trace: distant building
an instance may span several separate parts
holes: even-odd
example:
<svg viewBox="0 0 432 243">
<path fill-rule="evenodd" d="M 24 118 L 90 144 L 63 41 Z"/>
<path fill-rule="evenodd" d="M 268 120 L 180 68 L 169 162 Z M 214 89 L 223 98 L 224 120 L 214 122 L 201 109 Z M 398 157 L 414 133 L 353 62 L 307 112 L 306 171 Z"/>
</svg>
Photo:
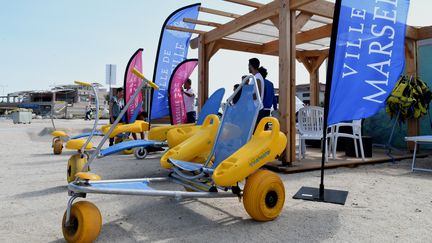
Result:
<svg viewBox="0 0 432 243">
<path fill-rule="evenodd" d="M 6 111 L 16 108 L 29 108 L 34 110 L 32 111 L 38 115 L 47 116 L 51 115 L 51 110 L 54 109 L 54 115 L 58 117 L 84 117 L 85 107 L 89 104 L 94 107 L 95 103 L 95 98 L 91 89 L 91 88 L 78 85 L 60 85 L 50 90 L 43 90 L 39 91 L 35 90 L 14 92 L 0 98 L 0 115 Z M 108 107 L 108 103 L 105 99 L 107 92 L 105 88 L 99 88 L 98 95 L 102 108 Z"/>
<path fill-rule="evenodd" d="M 296 85 L 296 96 L 306 104 L 309 105 L 310 103 L 310 84 L 298 84 L 300 85 Z M 319 91 L 320 89 L 319 96 L 319 104 L 323 104 L 324 102 L 325 84 L 321 83 L 318 85 L 320 86 Z"/>
</svg>

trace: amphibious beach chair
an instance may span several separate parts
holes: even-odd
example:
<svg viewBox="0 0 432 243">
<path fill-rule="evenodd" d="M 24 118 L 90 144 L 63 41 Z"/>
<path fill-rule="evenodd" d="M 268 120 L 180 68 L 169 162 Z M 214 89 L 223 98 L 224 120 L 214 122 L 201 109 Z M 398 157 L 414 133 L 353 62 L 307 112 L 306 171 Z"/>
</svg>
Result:
<svg viewBox="0 0 432 243">
<path fill-rule="evenodd" d="M 101 213 L 93 203 L 86 201 L 73 202 L 78 198 L 86 198 L 90 193 L 102 194 L 138 195 L 145 196 L 169 196 L 177 199 L 186 198 L 210 198 L 231 197 L 243 199 L 243 204 L 248 214 L 257 221 L 267 221 L 275 219 L 280 213 L 284 205 L 285 195 L 284 185 L 279 177 L 275 174 L 266 170 L 259 170 L 263 165 L 279 156 L 285 148 L 287 140 L 284 134 L 280 132 L 278 121 L 274 118 L 268 117 L 261 120 L 252 136 L 261 102 L 256 85 L 248 85 L 243 83 L 229 99 L 221 121 L 218 126 L 217 133 L 214 138 L 208 137 L 208 142 L 213 144 L 213 148 L 204 164 L 196 163 L 190 161 L 176 160 L 177 156 L 167 159 L 172 165 L 168 177 L 114 180 L 101 180 L 100 176 L 87 172 L 78 173 L 75 180 L 68 185 L 69 199 L 62 223 L 63 236 L 67 242 L 90 242 L 96 239 L 100 232 L 102 224 Z M 240 99 L 234 104 L 231 100 L 241 87 L 242 91 Z M 174 190 L 158 189 L 158 185 L 168 183 L 164 188 L 171 185 Z M 271 130 L 266 131 L 264 126 L 268 123 L 272 123 Z M 194 153 L 179 148 L 178 153 Z M 191 137 L 177 146 L 182 147 L 188 140 L 196 138 Z M 175 189 L 183 186 L 187 191 Z M 244 187 L 239 183 L 247 180 Z M 205 129 L 204 125 L 199 129 Z"/>
<path fill-rule="evenodd" d="M 169 143 L 163 140 L 130 140 L 119 143 L 104 149 L 102 147 L 108 138 L 121 135 L 126 131 L 138 132 L 140 126 L 144 127 L 144 132 L 149 130 L 146 125 L 142 125 L 137 122 L 130 124 L 118 126 L 115 121 L 112 126 L 104 129 L 104 136 L 99 144 L 97 149 L 93 150 L 92 138 L 96 132 L 96 127 L 97 121 L 95 118 L 95 125 L 86 140 L 80 139 L 69 140 L 66 144 L 66 149 L 77 150 L 77 154 L 71 156 L 68 162 L 66 176 L 68 182 L 74 181 L 76 173 L 83 171 L 88 171 L 88 167 L 84 167 L 86 163 L 92 161 L 97 158 L 101 158 L 107 156 L 123 151 L 134 150 L 135 157 L 138 159 L 144 159 L 149 152 L 166 150 L 164 148 L 168 147 Z M 171 142 L 171 145 L 179 143 L 192 136 L 202 125 L 208 127 L 215 119 L 203 119 L 208 115 L 213 114 L 217 114 L 224 94 L 224 89 L 217 89 L 207 101 L 200 113 L 197 123 L 191 124 L 185 124 L 188 126 L 182 126 L 176 125 L 163 127 L 165 133 L 173 129 L 178 129 L 183 127 L 188 130 L 181 130 L 182 132 L 176 135 L 175 142 Z M 215 137 L 216 129 L 204 129 L 198 134 L 206 137 L 211 136 Z M 134 98 L 135 93 L 130 100 L 125 106 L 121 112 L 119 117 L 123 116 Z M 196 149 L 201 149 L 202 153 L 209 153 L 211 148 L 198 145 Z M 142 74 L 135 70 L 134 73 L 144 80 L 142 86 L 151 81 L 146 80 Z M 137 89 L 137 93 L 141 89 Z"/>
<path fill-rule="evenodd" d="M 54 124 L 53 115 L 51 115 L 51 119 L 53 126 L 54 130 L 51 134 L 53 137 L 52 142 L 53 154 L 61 154 L 64 147 L 65 142 L 67 148 L 70 141 L 69 147 L 74 147 L 76 143 L 82 143 L 82 141 L 74 141 L 81 139 L 96 136 L 104 136 L 111 126 L 111 124 L 103 125 L 100 130 L 97 130 L 98 123 L 99 119 L 99 101 L 96 87 L 93 85 L 88 86 L 88 84 L 80 81 L 76 81 L 75 83 L 81 85 L 87 86 L 91 88 L 96 102 L 96 113 L 95 120 L 93 128 L 91 132 L 84 133 L 73 136 L 71 136 L 64 131 L 57 130 Z M 149 129 L 149 123 L 141 120 L 136 120 L 138 113 L 132 117 L 132 121 L 128 124 L 119 123 L 114 130 L 110 136 L 116 138 L 114 142 L 119 143 L 128 139 L 130 133 L 138 133 L 150 130 Z M 126 151 L 126 153 L 133 153 L 133 151 Z"/>
</svg>

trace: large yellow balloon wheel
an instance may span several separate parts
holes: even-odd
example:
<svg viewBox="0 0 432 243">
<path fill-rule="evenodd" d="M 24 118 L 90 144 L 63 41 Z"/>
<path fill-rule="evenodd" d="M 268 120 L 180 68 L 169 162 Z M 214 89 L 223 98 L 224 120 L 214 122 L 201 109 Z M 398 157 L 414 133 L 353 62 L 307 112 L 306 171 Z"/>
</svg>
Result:
<svg viewBox="0 0 432 243">
<path fill-rule="evenodd" d="M 254 220 L 261 221 L 269 221 L 275 219 L 280 213 L 282 211 L 285 199 L 285 191 L 284 186 L 279 176 L 274 173 L 267 170 L 259 170 L 247 178 L 245 187 L 243 193 L 243 203 L 247 212 Z"/>
<path fill-rule="evenodd" d="M 55 139 L 53 143 L 53 153 L 57 155 L 62 153 L 63 145 L 63 141 L 60 139 Z"/>
<path fill-rule="evenodd" d="M 67 168 L 67 182 L 69 183 L 75 180 L 75 177 L 76 173 L 83 171 L 84 164 L 85 165 L 87 162 L 87 156 L 85 156 L 82 158 L 81 159 L 81 154 L 74 154 L 76 155 L 72 155 L 68 161 Z M 84 172 L 86 172 L 89 170 L 85 170 Z"/>
<path fill-rule="evenodd" d="M 93 242 L 98 236 L 100 232 L 102 224 L 102 217 L 100 212 L 94 204 L 87 201 L 80 201 L 72 204 L 70 215 L 70 219 L 68 224 L 66 224 L 66 212 L 65 212 L 62 223 L 62 230 L 64 238 L 67 242 Z"/>
</svg>

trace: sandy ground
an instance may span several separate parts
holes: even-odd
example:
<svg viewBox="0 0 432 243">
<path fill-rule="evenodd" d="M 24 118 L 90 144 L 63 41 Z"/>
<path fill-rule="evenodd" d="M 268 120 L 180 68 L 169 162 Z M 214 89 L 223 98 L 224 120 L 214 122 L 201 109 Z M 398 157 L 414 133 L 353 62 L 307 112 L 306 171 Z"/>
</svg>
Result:
<svg viewBox="0 0 432 243">
<path fill-rule="evenodd" d="M 410 161 L 402 161 L 395 164 L 390 163 L 352 168 L 341 168 L 327 171 L 326 184 L 328 188 L 348 190 L 349 195 L 345 206 L 295 200 L 291 198 L 302 185 L 317 186 L 319 182 L 319 172 L 313 172 L 290 175 L 282 175 L 286 190 L 286 200 L 284 210 L 278 219 L 271 222 L 259 223 L 251 220 L 237 199 L 205 199 L 176 201 L 170 198 L 161 198 L 130 196 L 88 195 L 87 199 L 95 203 L 99 208 L 103 216 L 103 228 L 97 242 L 205 242 L 420 242 L 432 242 L 432 173 L 410 172 Z M 61 221 L 68 199 L 65 178 L 67 158 L 73 153 L 68 151 L 58 157 L 52 154 L 50 135 L 45 135 L 44 128 L 50 128 L 50 120 L 37 120 L 29 125 L 15 125 L 9 120 L 0 120 L 0 158 L 2 169 L 0 173 L 0 242 L 62 242 Z M 167 175 L 166 171 L 159 168 L 157 158 L 142 161 L 136 160 L 133 156 L 116 155 L 96 161 L 92 170 L 105 178 L 135 178 Z M 78 133 L 80 127 L 91 127 L 91 122 L 57 120 L 57 126 Z M 431 159 L 427 158 L 422 160 L 426 163 Z"/>
</svg>

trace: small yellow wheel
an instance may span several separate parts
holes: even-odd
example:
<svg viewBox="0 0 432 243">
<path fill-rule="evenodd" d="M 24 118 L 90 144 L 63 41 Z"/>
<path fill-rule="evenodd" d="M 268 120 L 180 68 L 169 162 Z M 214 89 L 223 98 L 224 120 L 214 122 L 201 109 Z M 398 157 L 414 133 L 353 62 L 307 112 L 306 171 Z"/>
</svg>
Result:
<svg viewBox="0 0 432 243">
<path fill-rule="evenodd" d="M 70 217 L 69 223 L 66 226 L 66 211 L 63 217 L 62 224 L 62 230 L 64 238 L 67 242 L 93 242 L 98 236 L 100 232 L 102 224 L 102 218 L 101 214 L 99 210 L 93 203 L 86 201 L 80 201 L 73 204 L 71 208 Z"/>
<path fill-rule="evenodd" d="M 122 151 L 123 154 L 126 155 L 134 154 L 134 150 L 132 147 L 131 149 L 127 149 Z M 127 138 L 122 141 L 124 142 L 133 140 L 131 139 Z"/>
<path fill-rule="evenodd" d="M 62 153 L 63 145 L 63 141 L 61 139 L 58 139 L 54 140 L 53 146 L 53 150 L 54 154 L 60 154 Z"/>
<path fill-rule="evenodd" d="M 68 161 L 67 168 L 67 182 L 69 183 L 75 180 L 75 177 L 76 173 L 81 172 L 84 166 L 87 162 L 87 156 L 85 156 L 82 158 L 81 159 L 81 154 L 74 154 L 76 155 L 72 155 Z M 83 171 L 86 172 L 88 172 L 88 170 Z"/>
<path fill-rule="evenodd" d="M 243 203 L 247 212 L 254 220 L 261 221 L 269 221 L 275 219 L 280 213 L 282 211 L 285 199 L 285 191 L 284 186 L 279 176 L 274 173 L 267 170 L 259 170 L 247 178 L 243 193 Z"/>
</svg>

